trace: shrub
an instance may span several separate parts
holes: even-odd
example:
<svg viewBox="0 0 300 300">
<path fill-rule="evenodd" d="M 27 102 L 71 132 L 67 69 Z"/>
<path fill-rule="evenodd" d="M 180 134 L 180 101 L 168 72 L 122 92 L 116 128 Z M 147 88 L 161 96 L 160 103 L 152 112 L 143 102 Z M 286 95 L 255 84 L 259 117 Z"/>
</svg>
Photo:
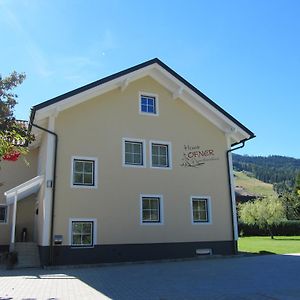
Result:
<svg viewBox="0 0 300 300">
<path fill-rule="evenodd" d="M 300 220 L 283 220 L 277 224 L 271 227 L 274 234 L 274 236 L 300 236 Z M 240 222 L 239 223 L 239 235 L 242 236 L 267 236 L 269 235 L 269 231 L 265 228 L 260 228 L 256 225 L 251 225 Z"/>
</svg>

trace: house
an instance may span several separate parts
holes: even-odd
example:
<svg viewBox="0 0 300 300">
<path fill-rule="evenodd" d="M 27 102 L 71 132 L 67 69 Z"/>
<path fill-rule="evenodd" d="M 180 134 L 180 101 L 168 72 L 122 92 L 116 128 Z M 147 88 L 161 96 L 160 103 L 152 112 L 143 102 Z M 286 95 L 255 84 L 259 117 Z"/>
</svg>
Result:
<svg viewBox="0 0 300 300">
<path fill-rule="evenodd" d="M 188 257 L 209 253 L 216 254 L 231 254 L 236 252 L 237 231 L 231 151 L 244 145 L 245 141 L 255 137 L 252 132 L 161 61 L 155 58 L 32 107 L 29 128 L 36 136 L 29 155 L 30 167 L 25 166 L 21 161 L 15 163 L 3 162 L 0 181 L 5 183 L 1 188 L 1 208 L 0 241 L 2 249 L 14 246 L 21 241 L 34 242 L 39 246 L 41 265 L 113 262 Z"/>
</svg>

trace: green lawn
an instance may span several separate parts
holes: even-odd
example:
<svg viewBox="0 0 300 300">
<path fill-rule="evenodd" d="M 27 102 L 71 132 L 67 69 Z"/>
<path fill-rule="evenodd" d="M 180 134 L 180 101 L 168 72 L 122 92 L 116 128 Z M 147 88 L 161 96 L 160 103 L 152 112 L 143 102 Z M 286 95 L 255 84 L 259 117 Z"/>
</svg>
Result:
<svg viewBox="0 0 300 300">
<path fill-rule="evenodd" d="M 239 238 L 238 244 L 238 248 L 240 252 L 258 253 L 273 253 L 277 254 L 294 253 L 300 253 L 300 236 L 286 236 L 274 237 L 273 241 L 270 237 L 260 237 L 256 236 L 254 237 L 245 237 Z"/>
</svg>

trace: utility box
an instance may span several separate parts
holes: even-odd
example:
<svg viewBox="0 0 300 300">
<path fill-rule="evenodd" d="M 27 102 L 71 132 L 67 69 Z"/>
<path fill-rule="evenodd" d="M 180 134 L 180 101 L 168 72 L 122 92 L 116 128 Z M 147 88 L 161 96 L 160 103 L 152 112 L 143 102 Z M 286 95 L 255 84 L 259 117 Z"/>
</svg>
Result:
<svg viewBox="0 0 300 300">
<path fill-rule="evenodd" d="M 54 245 L 62 245 L 63 240 L 63 236 L 61 235 L 54 235 Z"/>
</svg>

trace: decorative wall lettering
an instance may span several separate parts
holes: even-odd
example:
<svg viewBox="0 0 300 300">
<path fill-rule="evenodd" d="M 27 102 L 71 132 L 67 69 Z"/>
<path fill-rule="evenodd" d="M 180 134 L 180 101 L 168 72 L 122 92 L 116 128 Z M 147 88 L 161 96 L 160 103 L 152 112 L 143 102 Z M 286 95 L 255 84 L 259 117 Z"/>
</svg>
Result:
<svg viewBox="0 0 300 300">
<path fill-rule="evenodd" d="M 198 145 L 184 145 L 184 149 L 181 166 L 186 167 L 198 167 L 204 164 L 209 161 L 219 160 L 219 158 L 215 156 L 215 153 L 213 149 L 206 149 L 206 150 L 202 147 Z"/>
</svg>

